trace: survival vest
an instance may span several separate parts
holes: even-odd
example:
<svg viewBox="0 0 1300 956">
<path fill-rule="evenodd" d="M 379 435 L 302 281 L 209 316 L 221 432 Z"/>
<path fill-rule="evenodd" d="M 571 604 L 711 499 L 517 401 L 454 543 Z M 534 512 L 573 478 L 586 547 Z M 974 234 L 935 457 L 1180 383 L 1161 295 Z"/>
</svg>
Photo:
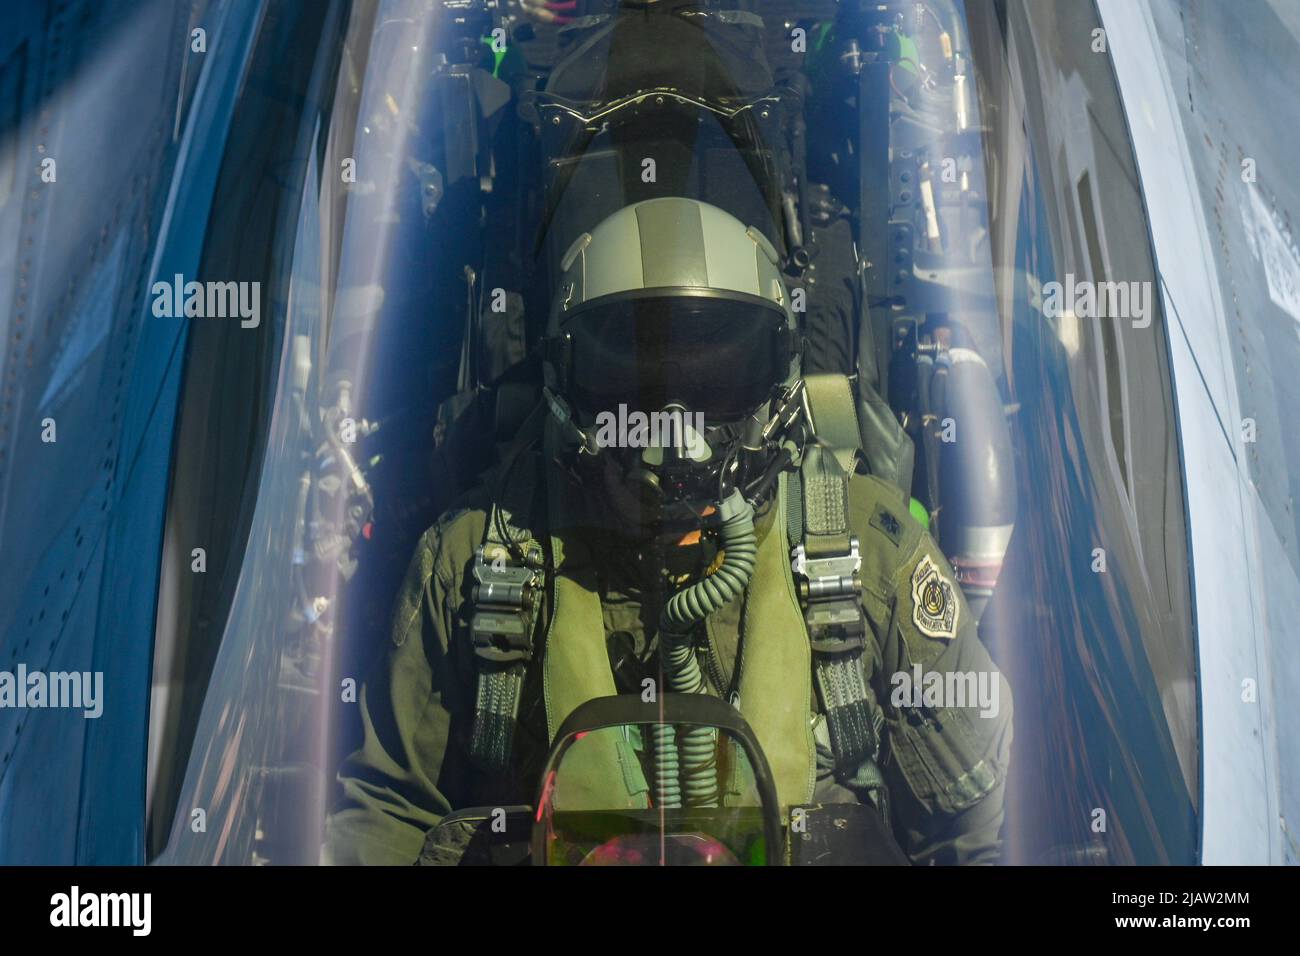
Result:
<svg viewBox="0 0 1300 956">
<path fill-rule="evenodd" d="M 849 483 L 862 445 L 851 385 L 843 375 L 807 376 L 805 386 L 812 432 L 797 472 L 780 475 L 773 520 L 760 541 L 756 568 L 749 583 L 741 629 L 745 650 L 739 680 L 739 706 L 765 752 L 783 806 L 811 801 L 817 768 L 811 718 L 814 689 L 826 718 L 836 766 L 847 771 L 878 755 L 882 713 L 863 675 L 862 659 L 870 638 L 860 598 L 861 544 L 849 525 Z M 545 480 L 546 546 L 535 540 L 533 515 L 512 514 L 498 501 L 492 501 L 482 544 L 474 556 L 470 631 L 479 671 L 470 751 L 474 761 L 496 773 L 508 766 L 525 671 L 533 662 L 534 615 L 539 589 L 548 587 L 551 612 L 542 649 L 543 687 L 549 737 L 553 738 L 566 717 L 587 700 L 617 694 L 608 658 L 600 601 L 589 557 L 581 540 L 567 534 L 561 480 Z M 644 805 L 645 792 L 633 793 L 618 774 L 587 773 L 590 799 L 608 807 Z M 554 460 L 549 446 L 544 460 Z M 584 748 L 596 760 L 595 748 Z"/>
</svg>

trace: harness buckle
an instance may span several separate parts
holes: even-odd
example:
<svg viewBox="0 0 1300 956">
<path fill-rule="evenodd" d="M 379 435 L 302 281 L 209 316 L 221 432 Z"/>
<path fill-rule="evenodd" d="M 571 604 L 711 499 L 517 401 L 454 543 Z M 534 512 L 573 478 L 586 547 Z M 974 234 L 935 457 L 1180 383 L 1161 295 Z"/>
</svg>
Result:
<svg viewBox="0 0 1300 956">
<path fill-rule="evenodd" d="M 538 579 L 537 570 L 503 557 L 504 548 L 499 549 L 496 557 L 489 562 L 484 546 L 476 549 L 472 569 L 474 610 L 470 617 L 469 626 L 475 654 L 482 659 L 495 663 L 530 660 L 532 655 L 531 616 Z"/>
<path fill-rule="evenodd" d="M 831 654 L 861 650 L 866 644 L 866 620 L 859 601 L 861 557 L 858 537 L 852 535 L 848 553 L 819 558 L 808 558 L 804 543 L 796 545 L 792 553 L 792 570 L 799 580 L 800 591 L 805 604 L 804 613 L 813 652 Z"/>
</svg>

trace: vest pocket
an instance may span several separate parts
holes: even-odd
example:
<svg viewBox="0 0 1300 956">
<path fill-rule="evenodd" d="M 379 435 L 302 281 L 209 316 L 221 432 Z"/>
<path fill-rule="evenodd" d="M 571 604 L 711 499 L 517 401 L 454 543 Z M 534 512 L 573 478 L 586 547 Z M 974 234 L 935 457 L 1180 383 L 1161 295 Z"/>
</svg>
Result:
<svg viewBox="0 0 1300 956">
<path fill-rule="evenodd" d="M 618 741 L 616 751 L 625 786 L 629 796 L 634 797 L 648 794 L 650 790 L 635 749 L 629 740 L 623 738 Z"/>
<path fill-rule="evenodd" d="M 892 728 L 893 751 L 900 770 L 916 798 L 931 812 L 951 815 L 967 809 L 989 794 L 1005 778 L 1005 769 L 995 757 L 990 733 L 999 721 L 972 716 L 972 708 L 940 708 L 932 719 L 921 721 L 915 712 L 906 713 Z M 974 721 L 990 724 L 987 729 L 979 727 Z"/>
</svg>

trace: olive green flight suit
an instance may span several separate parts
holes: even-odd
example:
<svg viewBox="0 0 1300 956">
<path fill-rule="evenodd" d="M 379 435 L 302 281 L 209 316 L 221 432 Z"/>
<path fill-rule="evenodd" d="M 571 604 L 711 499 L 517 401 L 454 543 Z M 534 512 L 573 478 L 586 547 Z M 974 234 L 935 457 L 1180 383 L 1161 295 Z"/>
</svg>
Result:
<svg viewBox="0 0 1300 956">
<path fill-rule="evenodd" d="M 853 475 L 849 485 L 850 528 L 859 539 L 862 557 L 861 600 L 872 638 L 861 660 L 884 715 L 883 744 L 877 766 L 864 765 L 857 774 L 835 774 L 824 717 L 810 713 L 817 749 L 816 803 L 873 802 L 883 774 L 888 816 L 902 848 L 915 863 L 991 863 L 997 859 L 1012 732 L 1012 694 L 977 637 L 975 622 L 936 543 L 908 510 L 900 491 L 877 478 Z M 341 864 L 411 864 L 419 857 L 426 833 L 453 809 L 535 803 L 541 766 L 549 749 L 538 647 L 524 681 L 510 775 L 490 776 L 473 763 L 466 751 L 474 716 L 477 671 L 468 633 L 470 566 L 489 514 L 485 491 L 470 495 L 470 506 L 447 514 L 420 538 L 397 602 L 386 661 L 376 677 L 363 685 L 360 700 L 365 742 L 341 767 L 342 800 L 327 822 L 326 860 Z M 629 582 L 643 581 L 617 543 L 595 537 L 589 542 L 599 574 L 603 620 L 616 684 L 621 693 L 641 693 L 640 677 L 652 674 L 660 596 L 638 592 Z M 917 663 L 927 672 L 986 673 L 1000 685 L 997 714 L 983 717 L 977 704 L 915 708 L 910 698 L 895 707 L 895 674 L 912 672 Z M 726 696 L 732 688 L 744 597 L 708 617 L 700 654 L 710 693 Z M 923 587 L 935 582 L 933 567 L 958 603 L 952 637 L 915 606 L 935 597 Z M 766 512 L 756 521 L 757 534 L 784 533 Z M 544 599 L 537 619 L 548 619 Z"/>
</svg>

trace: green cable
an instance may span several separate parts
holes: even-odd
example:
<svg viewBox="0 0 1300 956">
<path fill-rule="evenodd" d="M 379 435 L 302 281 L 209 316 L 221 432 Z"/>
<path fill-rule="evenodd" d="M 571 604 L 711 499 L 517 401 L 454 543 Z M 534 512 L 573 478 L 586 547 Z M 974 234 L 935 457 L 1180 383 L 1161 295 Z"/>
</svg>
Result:
<svg viewBox="0 0 1300 956">
<path fill-rule="evenodd" d="M 493 41 L 491 37 L 481 37 L 481 42 L 489 47 L 492 52 L 494 59 L 494 63 L 492 73 L 493 77 L 498 77 L 501 65 L 507 54 L 506 50 L 498 52 L 492 45 Z"/>
<path fill-rule="evenodd" d="M 825 43 L 832 33 L 833 23 L 828 22 L 818 24 L 815 28 L 817 32 L 813 48 L 814 52 L 820 53 Z"/>
</svg>

